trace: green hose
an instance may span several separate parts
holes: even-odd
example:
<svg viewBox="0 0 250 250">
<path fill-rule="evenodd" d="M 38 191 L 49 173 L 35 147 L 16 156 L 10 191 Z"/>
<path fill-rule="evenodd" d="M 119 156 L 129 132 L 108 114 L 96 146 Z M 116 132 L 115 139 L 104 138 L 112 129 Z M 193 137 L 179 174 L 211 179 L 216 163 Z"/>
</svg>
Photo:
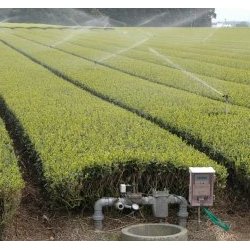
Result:
<svg viewBox="0 0 250 250">
<path fill-rule="evenodd" d="M 227 224 L 222 221 L 214 215 L 211 211 L 206 208 L 201 209 L 203 210 L 203 211 L 207 216 L 210 220 L 211 222 L 220 227 L 226 231 L 228 231 L 230 229 L 230 225 Z"/>
</svg>

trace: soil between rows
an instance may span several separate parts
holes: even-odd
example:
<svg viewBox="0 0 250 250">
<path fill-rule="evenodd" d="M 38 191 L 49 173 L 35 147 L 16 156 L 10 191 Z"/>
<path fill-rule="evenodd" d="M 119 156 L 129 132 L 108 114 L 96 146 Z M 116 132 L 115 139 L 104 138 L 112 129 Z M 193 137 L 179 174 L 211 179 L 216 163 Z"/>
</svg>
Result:
<svg viewBox="0 0 250 250">
<path fill-rule="evenodd" d="M 46 202 L 40 194 L 39 188 L 30 176 L 26 175 L 26 186 L 23 193 L 22 201 L 16 215 L 13 220 L 5 230 L 3 236 L 3 240 L 20 240 L 24 241 L 31 240 L 82 240 L 86 241 L 95 240 L 120 240 L 120 232 L 122 228 L 133 224 L 149 222 L 158 222 L 157 219 L 151 216 L 149 211 L 140 211 L 135 214 L 122 213 L 109 209 L 105 209 L 104 214 L 105 216 L 103 232 L 95 232 L 93 226 L 92 211 L 73 212 L 59 211 L 53 211 L 48 209 Z M 190 240 L 250 240 L 250 213 L 249 205 L 239 206 L 237 200 L 232 201 L 232 198 L 227 197 L 226 200 L 218 202 L 211 209 L 216 215 L 225 222 L 231 225 L 230 231 L 226 232 L 211 223 L 207 218 L 203 216 L 200 226 L 197 221 L 197 209 L 189 209 L 190 214 L 187 226 Z M 169 212 L 169 216 L 165 223 L 170 223 L 177 224 L 176 207 L 171 207 Z"/>
</svg>

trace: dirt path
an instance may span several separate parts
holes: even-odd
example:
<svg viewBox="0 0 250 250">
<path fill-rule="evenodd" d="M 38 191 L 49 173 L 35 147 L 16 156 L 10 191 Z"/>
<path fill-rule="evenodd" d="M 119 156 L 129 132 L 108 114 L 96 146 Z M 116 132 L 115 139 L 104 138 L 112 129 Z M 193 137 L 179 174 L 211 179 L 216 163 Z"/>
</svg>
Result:
<svg viewBox="0 0 250 250">
<path fill-rule="evenodd" d="M 104 231 L 100 233 L 94 232 L 93 223 L 90 212 L 82 214 L 70 214 L 59 212 L 49 212 L 42 199 L 36 199 L 39 197 L 38 190 L 30 181 L 24 192 L 21 205 L 12 223 L 5 231 L 3 240 L 119 240 L 121 228 L 133 224 L 148 222 L 156 222 L 158 221 L 151 217 L 146 220 L 140 212 L 135 215 L 127 215 L 117 212 L 113 215 L 110 210 L 105 211 Z M 230 206 L 225 203 L 210 209 L 221 219 L 231 225 L 231 230 L 226 232 L 214 225 L 203 216 L 200 227 L 197 222 L 197 214 L 193 210 L 189 218 L 187 227 L 189 232 L 189 240 L 250 240 L 250 212 L 243 209 L 232 210 Z M 168 223 L 176 223 L 176 216 L 175 218 L 176 209 L 171 209 L 168 219 Z"/>
</svg>

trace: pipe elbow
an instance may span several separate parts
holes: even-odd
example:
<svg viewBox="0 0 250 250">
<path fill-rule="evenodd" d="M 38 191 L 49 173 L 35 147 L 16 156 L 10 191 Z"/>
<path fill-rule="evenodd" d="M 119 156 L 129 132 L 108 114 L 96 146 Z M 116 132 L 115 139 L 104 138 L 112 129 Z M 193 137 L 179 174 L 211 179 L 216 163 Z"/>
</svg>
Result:
<svg viewBox="0 0 250 250">
<path fill-rule="evenodd" d="M 94 221 L 95 229 L 96 231 L 102 230 L 102 222 L 104 218 L 103 212 L 102 211 L 103 207 L 107 206 L 111 206 L 115 203 L 117 199 L 116 198 L 108 197 L 106 198 L 102 198 L 96 201 L 94 207 L 94 213 L 92 217 Z"/>
<path fill-rule="evenodd" d="M 187 201 L 184 197 L 180 196 L 178 196 L 179 202 L 180 200 L 179 204 L 182 206 L 186 206 L 187 207 L 188 206 L 188 202 Z"/>
<path fill-rule="evenodd" d="M 112 206 L 116 200 L 116 198 L 112 198 L 110 197 L 108 198 L 102 198 L 96 201 L 94 206 L 94 210 L 97 211 L 102 210 L 103 207 L 108 206 Z"/>
<path fill-rule="evenodd" d="M 187 210 L 188 204 L 187 200 L 183 197 L 181 196 L 177 196 L 179 202 L 178 203 L 180 206 L 178 214 L 179 217 L 186 218 L 188 217 L 188 213 Z"/>
<path fill-rule="evenodd" d="M 103 207 L 108 206 L 112 206 L 115 202 L 118 199 L 110 197 L 108 198 L 102 198 L 96 201 L 94 206 L 94 210 L 93 219 L 95 221 L 102 221 L 104 218 L 103 212 L 102 211 Z"/>
</svg>

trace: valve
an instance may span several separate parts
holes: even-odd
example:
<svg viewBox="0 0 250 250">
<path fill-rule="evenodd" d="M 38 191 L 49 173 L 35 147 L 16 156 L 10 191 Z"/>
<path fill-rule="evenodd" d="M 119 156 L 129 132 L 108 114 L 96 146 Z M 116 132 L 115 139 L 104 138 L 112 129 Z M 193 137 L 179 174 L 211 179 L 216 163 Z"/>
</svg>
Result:
<svg viewBox="0 0 250 250">
<path fill-rule="evenodd" d="M 124 209 L 125 205 L 120 201 L 118 201 L 115 205 L 116 208 L 121 211 L 122 210 Z"/>
<path fill-rule="evenodd" d="M 131 207 L 134 211 L 138 211 L 139 209 L 139 205 L 134 203 L 134 204 L 131 205 Z"/>
<path fill-rule="evenodd" d="M 125 208 L 132 209 L 130 210 L 138 211 L 139 209 L 139 205 L 135 203 L 131 204 L 133 205 L 126 205 L 125 203 Z"/>
</svg>

